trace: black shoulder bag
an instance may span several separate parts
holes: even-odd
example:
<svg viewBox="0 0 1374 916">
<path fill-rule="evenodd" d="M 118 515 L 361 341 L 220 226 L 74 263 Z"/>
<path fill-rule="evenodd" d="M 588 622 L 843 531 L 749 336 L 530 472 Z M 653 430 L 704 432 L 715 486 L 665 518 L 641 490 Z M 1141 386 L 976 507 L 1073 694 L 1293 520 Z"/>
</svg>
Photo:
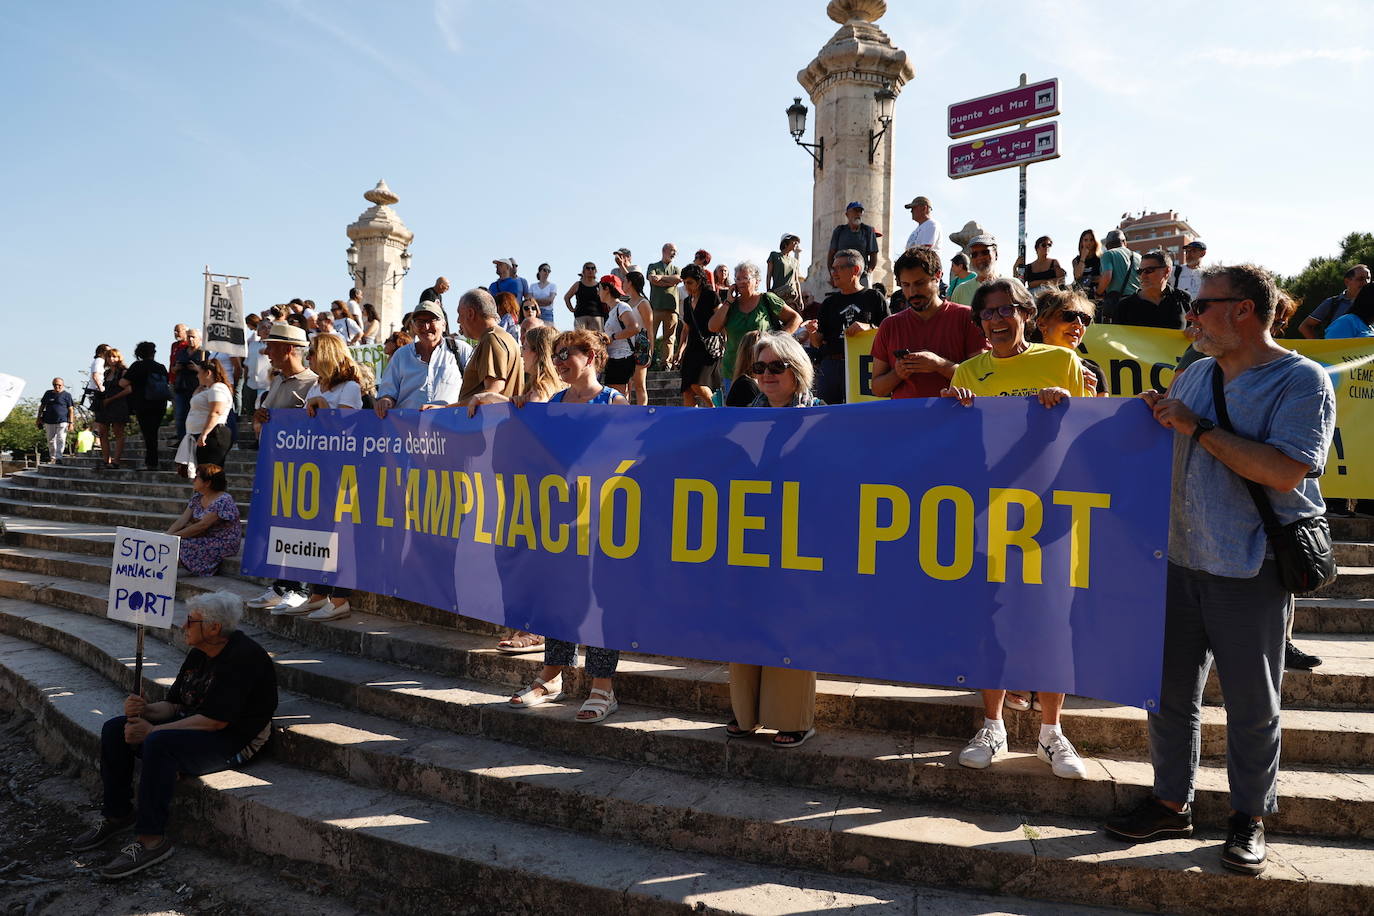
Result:
<svg viewBox="0 0 1374 916">
<path fill-rule="evenodd" d="M 1276 561 L 1281 582 L 1287 590 L 1297 594 L 1313 592 L 1333 582 L 1338 577 L 1329 525 L 1324 515 L 1302 519 L 1287 525 L 1280 525 L 1271 505 L 1260 485 L 1248 479 L 1243 479 L 1260 516 Z M 1226 405 L 1222 372 L 1219 365 L 1213 365 L 1212 386 L 1219 427 L 1233 433 Z"/>
</svg>

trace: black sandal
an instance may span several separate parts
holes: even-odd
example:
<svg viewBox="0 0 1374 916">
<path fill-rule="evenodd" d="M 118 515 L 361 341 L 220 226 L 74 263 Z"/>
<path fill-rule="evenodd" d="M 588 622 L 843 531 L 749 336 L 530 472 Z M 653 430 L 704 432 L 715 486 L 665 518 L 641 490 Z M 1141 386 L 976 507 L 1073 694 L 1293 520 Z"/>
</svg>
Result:
<svg viewBox="0 0 1374 916">
<path fill-rule="evenodd" d="M 747 730 L 740 727 L 737 720 L 733 718 L 725 725 L 725 730 L 728 738 L 735 738 L 747 736 L 755 733 L 759 726 Z"/>
<path fill-rule="evenodd" d="M 772 743 L 774 747 L 788 749 L 798 747 L 815 734 L 815 728 L 803 731 L 778 732 L 774 737 Z"/>
</svg>

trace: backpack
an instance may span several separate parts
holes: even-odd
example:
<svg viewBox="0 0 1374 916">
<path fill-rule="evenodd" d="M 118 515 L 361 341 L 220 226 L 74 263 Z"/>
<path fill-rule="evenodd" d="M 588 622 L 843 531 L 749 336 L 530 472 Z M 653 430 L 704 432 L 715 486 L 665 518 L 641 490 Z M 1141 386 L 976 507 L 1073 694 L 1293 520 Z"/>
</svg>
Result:
<svg viewBox="0 0 1374 916">
<path fill-rule="evenodd" d="M 159 366 L 154 370 L 149 372 L 145 379 L 142 396 L 142 400 L 146 403 L 168 402 L 171 398 L 172 394 L 166 371 Z"/>
</svg>

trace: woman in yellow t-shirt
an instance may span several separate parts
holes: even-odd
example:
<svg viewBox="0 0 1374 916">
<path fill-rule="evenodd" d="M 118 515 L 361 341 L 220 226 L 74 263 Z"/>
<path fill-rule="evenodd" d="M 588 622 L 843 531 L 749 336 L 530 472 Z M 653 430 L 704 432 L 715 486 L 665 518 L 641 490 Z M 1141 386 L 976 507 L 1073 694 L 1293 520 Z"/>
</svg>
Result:
<svg viewBox="0 0 1374 916">
<path fill-rule="evenodd" d="M 976 396 L 1036 396 L 1045 408 L 1052 408 L 1068 397 L 1091 397 L 1080 362 L 1072 349 L 1027 342 L 1026 329 L 1036 316 L 1036 306 L 1025 286 L 1015 279 L 1001 279 L 984 284 L 973 293 L 972 316 L 986 336 L 992 348 L 961 363 L 941 396 L 957 398 L 968 407 Z M 1051 766 L 1056 777 L 1083 779 L 1087 770 L 1074 747 L 1063 734 L 1059 722 L 1065 694 L 1039 692 L 1042 720 L 1036 755 Z M 983 769 L 1008 748 L 1002 712 L 1006 691 L 985 689 L 981 691 L 985 714 L 984 724 L 959 755 L 960 765 Z"/>
</svg>

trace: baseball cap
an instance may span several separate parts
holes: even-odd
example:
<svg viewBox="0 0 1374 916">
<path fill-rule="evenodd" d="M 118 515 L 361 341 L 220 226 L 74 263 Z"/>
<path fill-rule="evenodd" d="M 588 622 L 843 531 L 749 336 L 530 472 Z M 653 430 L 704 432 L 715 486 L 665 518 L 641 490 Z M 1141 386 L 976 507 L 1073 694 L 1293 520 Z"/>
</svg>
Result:
<svg viewBox="0 0 1374 916">
<path fill-rule="evenodd" d="M 918 205 L 923 205 L 928 207 L 932 207 L 930 200 L 924 196 L 917 196 L 909 203 L 903 206 L 907 209 L 912 209 Z"/>
<path fill-rule="evenodd" d="M 441 320 L 446 319 L 443 314 L 432 302 L 426 301 L 419 304 L 410 314 L 413 319 L 422 315 L 428 315 Z"/>
<path fill-rule="evenodd" d="M 1182 246 L 1186 249 L 1192 248 L 1193 249 L 1197 249 L 1205 251 L 1207 250 L 1207 245 L 1200 240 L 1196 240 L 1196 239 Z"/>
<path fill-rule="evenodd" d="M 857 209 L 861 210 L 861 211 L 865 209 L 862 203 L 857 201 L 852 201 L 846 205 L 846 211 L 850 209 Z"/>
<path fill-rule="evenodd" d="M 599 284 L 606 285 L 612 287 L 618 295 L 623 294 L 623 288 L 619 277 L 612 274 L 608 274 L 600 277 Z"/>
<path fill-rule="evenodd" d="M 969 249 L 975 245 L 983 245 L 992 248 L 998 247 L 997 241 L 993 235 L 989 234 L 984 234 L 973 237 L 968 243 Z"/>
<path fill-rule="evenodd" d="M 626 256 L 631 256 L 631 251 L 627 248 L 624 247 L 616 249 L 614 253 L 618 254 L 622 254 Z"/>
<path fill-rule="evenodd" d="M 499 259 L 493 259 L 493 264 L 503 264 L 509 267 L 513 266 L 513 262 L 507 258 L 503 258 Z"/>
</svg>

